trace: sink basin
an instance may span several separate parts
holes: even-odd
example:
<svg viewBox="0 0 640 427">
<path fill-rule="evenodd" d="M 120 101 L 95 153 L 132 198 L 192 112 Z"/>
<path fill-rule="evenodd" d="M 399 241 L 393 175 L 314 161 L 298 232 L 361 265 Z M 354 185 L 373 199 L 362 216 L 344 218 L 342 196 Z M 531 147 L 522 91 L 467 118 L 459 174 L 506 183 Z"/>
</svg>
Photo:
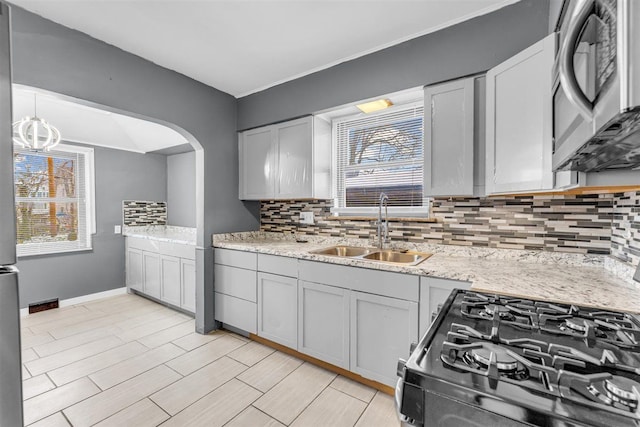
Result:
<svg viewBox="0 0 640 427">
<path fill-rule="evenodd" d="M 360 247 L 344 246 L 334 246 L 318 250 L 311 251 L 311 253 L 323 255 L 327 255 L 345 257 L 356 257 L 365 255 L 370 253 L 376 249 Z"/>
<path fill-rule="evenodd" d="M 395 264 L 412 265 L 416 265 L 423 261 L 433 254 L 412 251 L 392 250 L 382 250 L 375 248 L 344 246 L 334 246 L 312 251 L 309 253 L 357 259 Z"/>
<path fill-rule="evenodd" d="M 433 254 L 426 253 L 407 251 L 408 252 L 389 250 L 383 250 L 363 256 L 364 259 L 389 263 L 416 265 L 423 261 Z"/>
</svg>

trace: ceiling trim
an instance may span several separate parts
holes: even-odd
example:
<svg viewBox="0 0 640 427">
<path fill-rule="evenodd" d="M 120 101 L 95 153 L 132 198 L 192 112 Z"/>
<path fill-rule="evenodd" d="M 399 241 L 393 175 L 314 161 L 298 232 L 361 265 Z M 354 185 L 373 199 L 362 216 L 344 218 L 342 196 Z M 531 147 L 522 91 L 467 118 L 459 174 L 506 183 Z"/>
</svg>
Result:
<svg viewBox="0 0 640 427">
<path fill-rule="evenodd" d="M 244 97 L 260 92 L 279 85 L 332 67 L 344 62 L 350 61 L 405 42 L 443 29 L 492 12 L 520 1 L 521 0 L 505 0 L 474 12 L 446 22 L 434 27 L 429 28 L 417 33 L 412 34 L 377 46 L 314 68 L 257 88 L 250 91 L 233 96 L 238 99 Z"/>
</svg>

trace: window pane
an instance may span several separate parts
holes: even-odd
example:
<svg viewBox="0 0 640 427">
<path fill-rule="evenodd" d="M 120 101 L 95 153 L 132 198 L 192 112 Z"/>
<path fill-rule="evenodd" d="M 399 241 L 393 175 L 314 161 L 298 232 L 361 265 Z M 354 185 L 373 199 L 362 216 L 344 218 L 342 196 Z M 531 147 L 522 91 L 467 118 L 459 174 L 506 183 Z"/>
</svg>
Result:
<svg viewBox="0 0 640 427">
<path fill-rule="evenodd" d="M 389 124 L 349 130 L 349 165 L 368 164 L 374 165 L 384 162 L 410 160 L 422 155 L 422 117 L 412 118 L 412 119 L 399 121 Z"/>
<path fill-rule="evenodd" d="M 423 206 L 422 165 L 403 166 L 386 168 L 379 168 L 372 170 L 346 172 L 345 182 L 346 200 L 346 207 L 376 206 L 381 192 L 385 192 L 389 198 L 389 206 Z"/>
<path fill-rule="evenodd" d="M 17 244 L 47 242 L 74 242 L 78 240 L 78 202 L 57 203 L 53 202 L 17 202 L 16 207 L 17 229 Z"/>
<path fill-rule="evenodd" d="M 77 159 L 60 156 L 44 155 L 40 153 L 15 153 L 14 180 L 16 197 L 41 198 L 53 197 L 60 198 L 72 198 L 76 196 L 76 182 Z"/>
</svg>

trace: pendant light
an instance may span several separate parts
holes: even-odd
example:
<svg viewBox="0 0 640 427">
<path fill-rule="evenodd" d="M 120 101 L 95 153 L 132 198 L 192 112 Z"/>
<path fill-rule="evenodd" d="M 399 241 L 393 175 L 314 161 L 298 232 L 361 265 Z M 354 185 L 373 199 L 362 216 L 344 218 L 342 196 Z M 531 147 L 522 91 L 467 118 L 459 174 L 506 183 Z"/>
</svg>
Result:
<svg viewBox="0 0 640 427">
<path fill-rule="evenodd" d="M 59 144 L 61 138 L 60 131 L 43 119 L 37 117 L 36 102 L 36 95 L 34 92 L 34 116 L 27 116 L 13 124 L 13 141 L 21 147 L 36 152 L 45 151 L 49 151 Z"/>
</svg>

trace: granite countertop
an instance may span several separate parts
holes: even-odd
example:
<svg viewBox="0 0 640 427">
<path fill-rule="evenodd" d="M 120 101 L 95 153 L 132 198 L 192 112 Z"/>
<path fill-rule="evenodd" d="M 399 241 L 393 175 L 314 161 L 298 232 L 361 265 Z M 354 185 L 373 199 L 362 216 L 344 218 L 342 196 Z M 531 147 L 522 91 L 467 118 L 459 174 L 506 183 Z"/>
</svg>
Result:
<svg viewBox="0 0 640 427">
<path fill-rule="evenodd" d="M 621 267 L 606 256 L 497 249 L 474 248 L 427 244 L 394 244 L 392 247 L 434 253 L 431 257 L 416 266 L 393 265 L 378 262 L 313 254 L 308 252 L 334 245 L 345 245 L 368 246 L 366 240 L 350 240 L 301 235 L 308 242 L 299 244 L 292 238 L 278 233 L 248 232 L 213 236 L 213 247 L 224 248 L 254 252 L 375 269 L 472 282 L 472 289 L 476 290 L 523 297 L 632 312 L 640 312 L 640 286 L 629 280 L 629 271 L 620 272 Z"/>
<path fill-rule="evenodd" d="M 123 226 L 123 235 L 125 236 L 141 238 L 179 244 L 194 245 L 196 244 L 196 228 L 172 226 Z"/>
</svg>

